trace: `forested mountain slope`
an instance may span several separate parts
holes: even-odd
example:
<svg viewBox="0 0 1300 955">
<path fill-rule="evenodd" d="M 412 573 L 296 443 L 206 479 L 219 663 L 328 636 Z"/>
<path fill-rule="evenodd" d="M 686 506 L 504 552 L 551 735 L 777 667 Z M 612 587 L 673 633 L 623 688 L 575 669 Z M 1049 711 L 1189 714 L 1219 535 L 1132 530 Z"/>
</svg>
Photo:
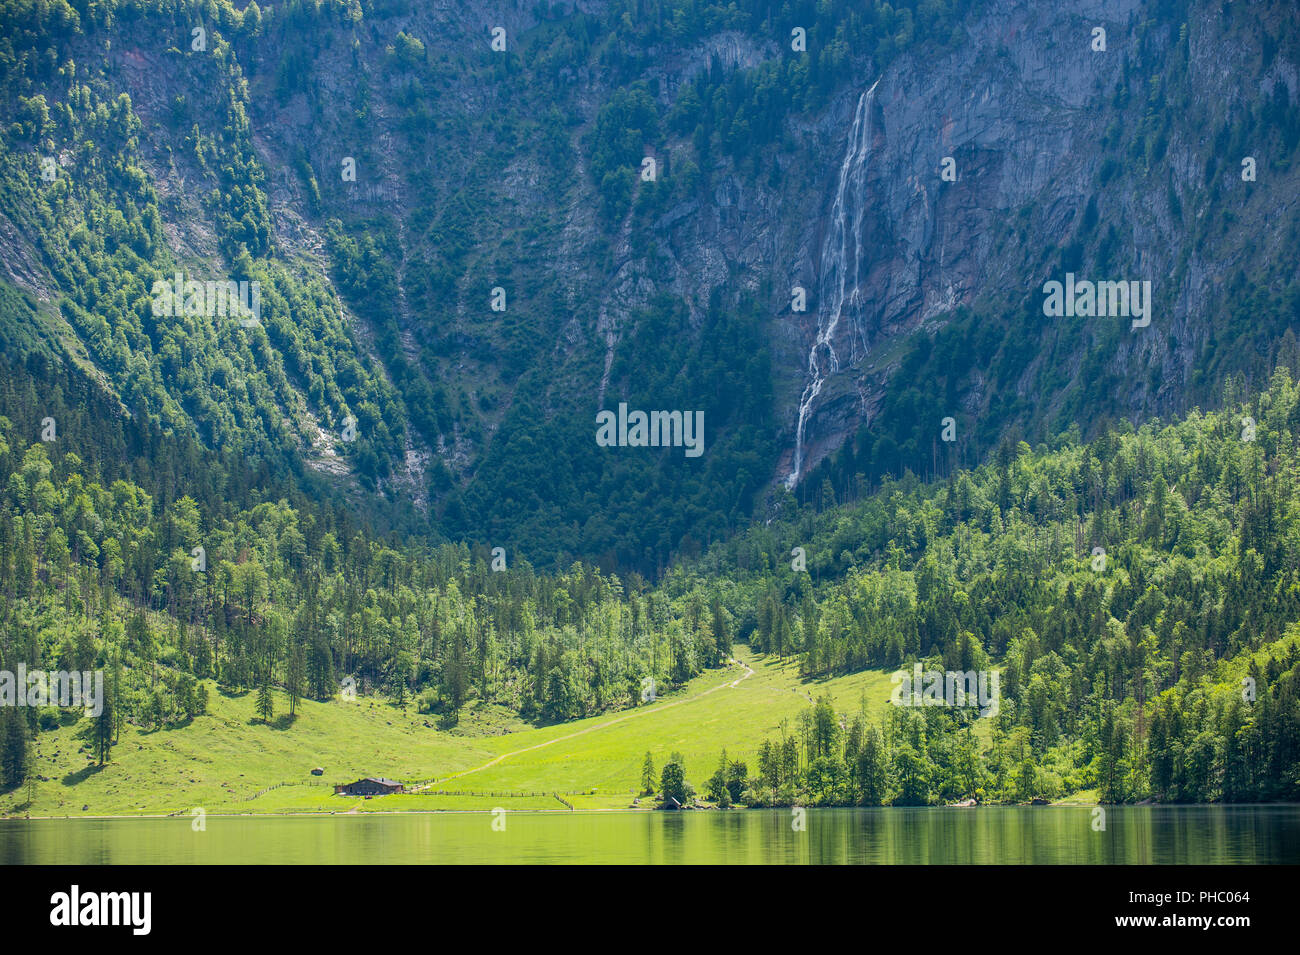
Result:
<svg viewBox="0 0 1300 955">
<path fill-rule="evenodd" d="M 1300 406 L 1294 381 L 1300 358 L 1294 351 L 1266 391 L 1238 406 L 1239 381 L 1228 383 L 1229 412 L 1107 431 L 1088 445 L 1001 445 L 988 465 L 926 486 L 911 477 L 856 505 L 807 509 L 796 517 L 751 530 L 670 575 L 664 586 L 680 600 L 718 599 L 736 615 L 736 632 L 762 651 L 796 655 L 809 679 L 874 667 L 946 671 L 999 670 L 1001 696 L 996 715 L 952 707 L 892 707 L 869 753 L 867 724 L 850 731 L 822 718 L 805 725 L 798 773 L 769 774 L 769 788 L 830 802 L 895 799 L 909 804 L 973 796 L 1024 799 L 1095 789 L 1104 801 L 1295 799 L 1300 767 L 1297 624 L 1300 620 L 1300 475 L 1297 471 Z"/>
<path fill-rule="evenodd" d="M 41 2 L 1 4 L 0 243 L 8 282 L 38 308 L 5 308 L 4 323 L 88 371 L 132 414 L 287 475 L 317 472 L 388 512 L 384 521 L 434 540 L 471 538 L 560 570 L 577 557 L 649 575 L 779 507 L 792 472 L 796 495 L 860 496 L 886 477 L 976 464 L 1008 434 L 1032 439 L 1209 405 L 1229 372 L 1265 381 L 1285 327 L 1296 322 L 1297 13 L 1291 3 L 1101 3 L 1062 10 L 1011 0 L 908 0 L 895 4 L 673 0 L 435 7 L 415 3 Z M 618 406 L 704 412 L 707 453 L 595 446 L 594 413 Z M 1088 280 L 1151 282 L 1149 325 L 1114 317 L 1044 317 L 1043 285 L 1071 273 Z M 254 326 L 206 315 L 153 313 L 154 281 L 257 281 L 261 320 Z"/>
<path fill-rule="evenodd" d="M 1299 392 L 1296 354 L 1265 390 L 1227 412 L 1107 431 L 1089 445 L 1003 446 L 990 464 L 926 485 L 910 477 L 857 504 L 817 506 L 738 536 L 668 573 L 659 587 L 578 564 L 561 574 L 538 574 L 523 561 L 502 566 L 485 550 L 380 542 L 315 501 L 235 487 L 213 507 L 168 488 L 168 478 L 111 481 L 74 449 L 85 413 L 53 440 L 32 439 L 50 396 L 7 386 L 0 394 L 16 419 L 0 418 L 0 473 L 6 474 L 0 530 L 0 669 L 101 670 L 107 675 L 103 712 L 79 720 L 88 765 L 109 763 L 124 725 L 181 734 L 208 705 L 210 686 L 229 696 L 255 691 L 254 718 L 293 731 L 300 699 L 337 700 L 341 687 L 438 717 L 426 730 L 435 746 L 469 703 L 545 724 L 643 704 L 727 659 L 736 639 L 765 654 L 794 655 L 808 680 L 870 668 L 997 672 L 1001 684 L 991 713 L 958 707 L 889 708 L 884 721 L 819 705 L 763 758 L 746 801 L 921 802 L 967 797 L 1014 800 L 1094 789 L 1103 800 L 1294 800 L 1300 739 L 1295 626 L 1300 620 Z M 6 707 L 1 757 L 11 786 L 40 769 L 26 762 L 28 736 L 78 723 L 76 711 Z M 105 447 L 158 447 L 162 438 L 119 431 L 105 418 L 88 422 Z"/>
</svg>

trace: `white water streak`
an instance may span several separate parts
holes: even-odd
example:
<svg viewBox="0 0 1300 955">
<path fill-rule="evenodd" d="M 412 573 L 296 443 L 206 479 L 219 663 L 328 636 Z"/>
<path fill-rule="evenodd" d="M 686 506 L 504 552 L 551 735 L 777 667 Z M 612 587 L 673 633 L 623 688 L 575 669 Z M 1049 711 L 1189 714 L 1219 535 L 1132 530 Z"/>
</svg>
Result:
<svg viewBox="0 0 1300 955">
<path fill-rule="evenodd" d="M 867 197 L 867 174 L 871 143 L 871 109 L 877 82 L 859 98 L 840 173 L 837 190 L 831 213 L 831 223 L 822 247 L 818 305 L 818 330 L 809 355 L 809 381 L 801 396 L 793 468 L 784 485 L 791 489 L 801 476 L 805 430 L 815 400 L 821 392 L 826 374 L 839 371 L 840 363 L 832 342 L 842 317 L 859 312 L 862 304 L 860 289 L 860 263 L 862 255 L 862 229 Z M 849 361 L 858 359 L 855 346 Z"/>
</svg>

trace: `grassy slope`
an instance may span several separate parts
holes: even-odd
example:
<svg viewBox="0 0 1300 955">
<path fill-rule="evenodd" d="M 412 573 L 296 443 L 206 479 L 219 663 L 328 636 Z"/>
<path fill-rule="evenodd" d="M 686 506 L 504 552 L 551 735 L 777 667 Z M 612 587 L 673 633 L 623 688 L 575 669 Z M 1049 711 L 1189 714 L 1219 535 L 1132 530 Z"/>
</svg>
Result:
<svg viewBox="0 0 1300 955">
<path fill-rule="evenodd" d="M 887 672 L 869 671 L 812 684 L 801 684 L 794 662 L 752 656 L 746 647 L 736 647 L 739 664 L 703 674 L 678 693 L 641 708 L 548 727 L 529 728 L 500 711 L 467 710 L 455 732 L 444 732 L 424 725 L 433 721 L 408 706 L 403 709 L 364 698 L 356 703 L 304 701 L 292 727 L 278 717 L 270 727 L 254 719 L 254 693 L 231 697 L 212 692 L 209 713 L 183 728 L 146 733 L 127 726 L 109 764 L 100 770 L 90 765 L 72 725 L 39 735 L 32 753 L 32 772 L 49 778 L 37 784 L 30 808 L 26 787 L 0 797 L 0 812 L 63 816 L 175 812 L 200 806 L 210 813 L 300 811 L 377 811 L 445 809 L 564 809 L 554 796 L 531 793 L 583 792 L 565 797 L 577 808 L 626 808 L 639 785 L 644 754 L 649 749 L 659 768 L 674 749 L 684 755 L 689 779 L 699 789 L 716 767 L 721 748 L 753 765 L 760 740 L 780 735 L 779 723 L 809 705 L 809 697 L 828 693 L 845 715 L 855 713 L 866 693 L 873 723 L 881 717 L 892 687 Z M 381 775 L 402 780 L 440 779 L 425 792 L 367 800 L 334 796 L 328 784 L 365 775 Z M 315 786 L 309 772 L 314 765 L 326 768 Z M 438 791 L 499 794 L 480 797 L 442 794 Z M 251 799 L 260 790 L 281 782 L 291 783 Z"/>
<path fill-rule="evenodd" d="M 0 796 L 0 813 L 62 816 L 182 812 L 201 806 L 209 813 L 237 813 L 466 810 L 563 810 L 556 791 L 577 809 L 627 808 L 639 787 L 644 753 L 650 751 L 658 769 L 673 750 L 684 755 L 688 779 L 699 789 L 715 769 L 722 749 L 756 769 L 756 749 L 762 739 L 779 737 L 782 719 L 794 730 L 796 714 L 824 693 L 847 718 L 858 711 L 865 697 L 871 724 L 883 720 L 892 687 L 889 671 L 874 670 L 808 683 L 799 680 L 796 661 L 751 654 L 747 647 L 736 646 L 736 665 L 702 674 L 681 691 L 640 708 L 547 727 L 531 727 L 499 708 L 466 708 L 459 726 L 450 732 L 434 729 L 429 717 L 376 700 L 305 702 L 291 727 L 281 714 L 269 727 L 254 718 L 255 693 L 232 696 L 211 692 L 209 714 L 182 728 L 148 733 L 127 726 L 108 766 L 93 767 L 75 735 L 75 723 L 39 735 L 31 754 L 32 775 L 43 775 L 29 807 L 27 786 Z M 405 781 L 438 779 L 420 792 L 372 799 L 333 796 L 331 783 L 377 774 Z M 1233 690 L 1249 662 L 1248 655 L 1221 665 L 1214 681 Z M 1072 804 L 1095 804 L 1095 793 L 1084 791 L 1065 800 Z M 1291 635 L 1270 648 L 1279 654 L 1296 637 Z M 323 778 L 309 775 L 313 765 L 326 768 Z M 987 743 L 987 720 L 976 725 Z M 1266 648 L 1255 655 L 1263 663 Z"/>
</svg>

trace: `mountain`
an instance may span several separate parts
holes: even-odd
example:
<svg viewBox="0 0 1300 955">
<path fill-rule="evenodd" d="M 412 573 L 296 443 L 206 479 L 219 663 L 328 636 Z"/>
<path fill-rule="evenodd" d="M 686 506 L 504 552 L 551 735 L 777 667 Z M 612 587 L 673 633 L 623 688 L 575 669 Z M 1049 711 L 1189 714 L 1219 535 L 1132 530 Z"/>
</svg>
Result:
<svg viewBox="0 0 1300 955">
<path fill-rule="evenodd" d="M 904 805 L 1070 799 L 1077 803 L 1295 801 L 1300 770 L 1300 360 L 1298 353 L 1246 404 L 1169 424 L 1105 430 L 1093 443 L 1014 448 L 987 464 L 926 485 L 912 475 L 855 504 L 804 505 L 674 566 L 656 586 L 579 564 L 553 575 L 461 545 L 386 544 L 349 521 L 349 513 L 265 483 L 202 487 L 201 499 L 174 496 L 174 478 L 233 467 L 121 417 L 70 385 L 55 394 L 20 385 L 49 370 L 6 366 L 0 401 L 21 413 L 0 425 L 0 696 L 0 811 L 176 812 L 191 804 L 233 813 L 280 787 L 255 812 L 341 808 L 308 772 L 324 760 L 332 772 L 381 773 L 416 788 L 385 808 L 492 808 L 493 800 L 579 793 L 586 808 L 625 808 L 635 793 L 673 792 L 689 803 L 689 781 L 715 805 Z M 88 712 L 66 698 L 14 695 L 25 674 L 95 674 Z M 33 440 L 44 409 L 69 430 Z M 643 751 L 664 777 L 643 774 Z M 133 468 L 137 481 L 101 476 Z"/>
<path fill-rule="evenodd" d="M 312 2 L 0 2 L 0 704 L 19 669 L 103 678 L 103 696 L 88 715 L 42 701 L 0 708 L 0 806 L 136 808 L 135 774 L 164 774 L 140 799 L 240 802 L 264 795 L 287 757 L 321 751 L 345 766 L 418 784 L 417 807 L 469 771 L 534 801 L 574 793 L 624 804 L 628 780 L 689 805 L 692 784 L 715 805 L 894 804 L 1024 800 L 1244 802 L 1296 799 L 1300 420 L 1297 260 L 1300 29 L 1293 4 L 1081 3 L 1066 13 L 1011 0 L 786 3 L 635 0 L 521 5 Z M 581 735 L 588 761 L 557 774 L 553 760 L 501 762 Z M 885 686 L 906 677 L 920 705 L 885 706 Z M 319 807 L 321 792 L 293 790 L 261 805 Z"/>
<path fill-rule="evenodd" d="M 1028 2 L 780 3 L 625 2 L 441 8 L 355 1 L 335 4 L 6 3 L 0 60 L 6 105 L 0 228 L 7 283 L 38 306 L 5 314 L 103 386 L 129 413 L 288 473 L 318 474 L 358 506 L 434 539 L 467 537 L 560 568 L 578 557 L 649 573 L 783 506 L 787 483 L 797 495 L 859 496 L 908 470 L 927 476 L 977 462 L 1004 440 L 1096 431 L 1107 420 L 1177 414 L 1212 400 L 1229 373 L 1265 380 L 1285 329 L 1300 317 L 1294 260 L 1299 33 L 1291 4 L 1097 3 L 1058 13 Z M 703 411 L 707 452 L 597 447 L 595 414 L 623 402 L 632 410 Z M 1149 324 L 1137 328 L 1121 317 L 1044 316 L 1045 282 L 1151 282 Z M 259 282 L 260 325 L 198 315 L 153 315 L 155 281 Z"/>
</svg>

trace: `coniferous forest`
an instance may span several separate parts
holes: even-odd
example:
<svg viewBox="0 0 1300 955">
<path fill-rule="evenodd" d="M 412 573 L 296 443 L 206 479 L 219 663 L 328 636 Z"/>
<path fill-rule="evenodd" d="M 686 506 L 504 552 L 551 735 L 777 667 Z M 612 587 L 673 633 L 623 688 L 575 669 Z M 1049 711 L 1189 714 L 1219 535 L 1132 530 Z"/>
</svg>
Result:
<svg viewBox="0 0 1300 955">
<path fill-rule="evenodd" d="M 1297 862 L 1300 777 L 1300 14 L 1288 1 L 1140 0 L 1079 10 L 1016 0 L 575 0 L 437 5 L 395 0 L 0 0 L 0 861 L 98 861 L 8 837 L 4 825 L 99 818 L 213 819 L 476 810 L 509 832 L 506 815 L 690 809 L 739 822 L 703 856 L 674 856 L 678 829 L 619 858 L 573 855 L 583 836 L 528 843 L 540 861 Z M 1093 841 L 993 826 L 1032 806 L 1087 813 Z M 781 847 L 813 808 L 834 808 L 808 855 Z M 446 861 L 519 861 L 472 837 Z M 257 838 L 236 847 L 185 861 L 245 861 Z"/>
<path fill-rule="evenodd" d="M 291 712 L 301 698 L 332 699 L 343 675 L 400 704 L 409 701 L 451 723 L 471 699 L 498 704 L 540 724 L 572 720 L 639 704 L 646 676 L 668 691 L 727 659 L 737 640 L 761 653 L 793 658 L 806 679 L 921 663 L 956 672 L 1000 667 L 1002 704 L 988 735 L 974 733 L 974 713 L 897 709 L 879 726 L 856 714 L 842 727 L 826 701 L 809 708 L 784 740 L 766 741 L 738 799 L 752 804 L 915 805 L 972 797 L 1020 802 L 1095 788 L 1104 801 L 1242 802 L 1296 799 L 1300 753 L 1295 622 L 1300 618 L 1300 391 L 1282 364 L 1266 390 L 1219 413 L 1108 431 L 1087 444 L 1003 445 L 987 464 L 926 484 L 909 475 L 865 500 L 839 504 L 828 481 L 821 499 L 717 545 L 653 582 L 576 563 L 564 571 L 539 572 L 523 561 L 496 572 L 485 546 L 403 544 L 366 532 L 343 510 L 275 485 L 243 486 L 224 477 L 221 459 L 117 417 L 68 380 L 55 404 L 36 396 L 31 369 L 9 366 L 0 431 L 5 513 L 1 527 L 5 660 L 47 670 L 106 670 L 109 706 L 83 729 L 116 739 L 123 721 L 149 728 L 182 725 L 204 711 L 209 686 L 238 691 L 280 690 Z M 24 767 L 25 738 L 59 716 L 28 709 L 22 729 L 6 732 L 5 767 Z M 141 463 L 155 459 L 213 476 L 199 487 Z M 43 443 L 39 418 L 52 408 L 64 436 Z M 806 571 L 792 570 L 794 546 L 805 550 Z"/>
</svg>

